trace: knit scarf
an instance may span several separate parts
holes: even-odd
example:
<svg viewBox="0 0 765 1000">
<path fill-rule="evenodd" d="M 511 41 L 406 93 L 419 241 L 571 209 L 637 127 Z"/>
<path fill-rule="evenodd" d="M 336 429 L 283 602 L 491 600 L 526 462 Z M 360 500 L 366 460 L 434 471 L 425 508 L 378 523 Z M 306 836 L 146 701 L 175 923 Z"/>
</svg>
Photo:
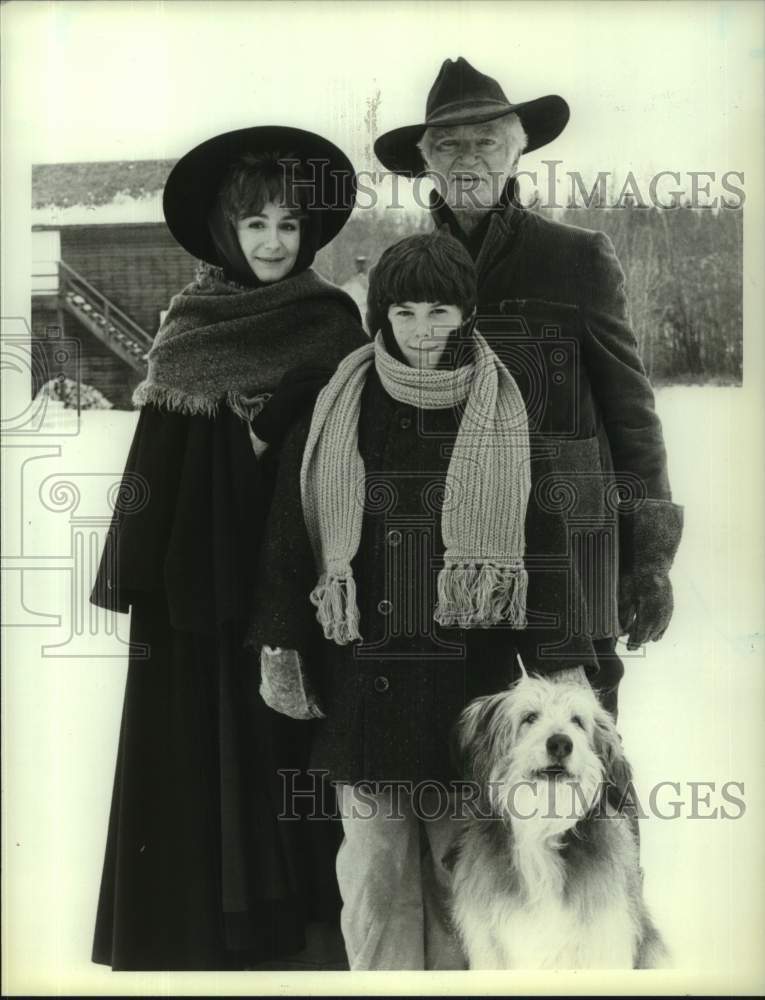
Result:
<svg viewBox="0 0 765 1000">
<path fill-rule="evenodd" d="M 148 376 L 136 389 L 132 400 L 137 407 L 149 403 L 185 413 L 213 416 L 222 401 L 245 420 L 255 415 L 286 371 L 298 365 L 333 365 L 365 340 L 356 305 L 348 295 L 310 269 L 272 284 L 251 289 L 224 278 L 219 268 L 201 264 L 196 280 L 174 297 L 148 356 Z"/>
<path fill-rule="evenodd" d="M 397 401 L 422 409 L 442 409 L 465 405 L 446 474 L 441 530 L 445 547 L 444 566 L 439 572 L 434 620 L 444 626 L 486 626 L 503 622 L 520 629 L 526 625 L 525 517 L 530 489 L 530 453 L 526 410 L 519 386 L 476 330 L 474 363 L 454 370 L 422 370 L 403 364 L 386 352 L 381 335 L 345 358 L 317 400 L 303 456 L 300 480 L 304 517 L 320 577 L 310 596 L 326 638 L 340 645 L 362 638 L 351 562 L 360 545 L 364 499 L 365 467 L 358 448 L 358 427 L 362 389 L 373 361 L 385 391 Z"/>
</svg>

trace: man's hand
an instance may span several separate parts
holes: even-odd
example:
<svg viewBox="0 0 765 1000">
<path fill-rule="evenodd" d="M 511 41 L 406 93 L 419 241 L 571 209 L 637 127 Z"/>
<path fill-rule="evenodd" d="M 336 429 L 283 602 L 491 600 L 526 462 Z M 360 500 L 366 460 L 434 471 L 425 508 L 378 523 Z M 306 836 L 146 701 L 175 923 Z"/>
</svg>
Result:
<svg viewBox="0 0 765 1000">
<path fill-rule="evenodd" d="M 306 720 L 325 717 L 308 678 L 304 670 L 300 654 L 294 650 L 272 649 L 268 646 L 264 646 L 261 652 L 261 683 L 259 692 L 267 705 L 274 710 L 295 719 Z"/>
<path fill-rule="evenodd" d="M 660 573 L 651 573 L 640 576 L 632 574 L 624 574 L 620 580 L 619 597 L 619 609 L 620 635 L 627 634 L 627 647 L 631 652 L 649 641 L 657 641 L 661 639 L 668 626 L 672 616 L 674 606 L 672 586 L 668 576 Z"/>
<path fill-rule="evenodd" d="M 649 641 L 657 641 L 662 638 L 671 620 L 674 604 L 669 572 L 681 538 L 683 522 L 683 508 L 669 501 L 646 499 L 637 510 L 623 519 L 628 541 L 626 563 L 623 567 L 619 582 L 619 615 L 620 635 L 627 635 L 627 649 L 633 651 Z"/>
</svg>

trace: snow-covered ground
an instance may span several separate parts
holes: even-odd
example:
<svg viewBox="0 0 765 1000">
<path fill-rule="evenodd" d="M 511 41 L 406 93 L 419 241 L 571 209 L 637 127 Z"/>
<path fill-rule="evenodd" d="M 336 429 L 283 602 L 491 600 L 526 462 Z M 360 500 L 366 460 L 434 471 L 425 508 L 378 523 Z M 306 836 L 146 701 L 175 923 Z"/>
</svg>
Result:
<svg viewBox="0 0 765 1000">
<path fill-rule="evenodd" d="M 666 388 L 656 394 L 668 446 L 674 495 L 686 512 L 685 536 L 672 575 L 676 598 L 675 620 L 662 643 L 630 656 L 621 694 L 620 727 L 647 812 L 651 788 L 660 785 L 656 806 L 671 819 L 649 818 L 642 823 L 642 852 L 647 900 L 672 946 L 677 972 L 669 991 L 737 990 L 758 980 L 736 978 L 758 967 L 763 986 L 760 931 L 763 924 L 763 574 L 761 426 L 754 448 L 745 427 L 760 410 L 747 389 Z M 6 578 L 5 739 L 6 982 L 18 990 L 86 994 L 273 991 L 287 976 L 256 980 L 255 974 L 116 974 L 88 962 L 113 774 L 126 661 L 122 644 L 128 622 L 120 615 L 117 633 L 107 634 L 114 621 L 82 604 L 83 584 L 74 580 L 72 546 L 95 552 L 106 525 L 108 483 L 120 477 L 137 414 L 116 412 L 85 412 L 78 430 L 74 414 L 58 412 L 8 459 L 5 483 L 5 556 L 12 560 Z M 605 979 L 607 991 L 654 989 L 645 978 Z M 472 985 L 451 973 L 448 981 L 434 979 L 434 992 L 471 992 Z M 727 782 L 743 783 L 728 792 L 746 803 L 741 818 L 719 818 L 721 805 L 736 816 L 741 810 L 722 797 Z M 586 977 L 557 979 L 557 991 L 599 990 Z M 485 979 L 485 988 L 515 993 L 519 981 L 505 977 Z M 329 975 L 320 993 L 350 990 L 350 980 Z M 430 986 L 418 980 L 417 991 L 430 992 Z M 701 818 L 718 807 L 718 818 Z"/>
</svg>

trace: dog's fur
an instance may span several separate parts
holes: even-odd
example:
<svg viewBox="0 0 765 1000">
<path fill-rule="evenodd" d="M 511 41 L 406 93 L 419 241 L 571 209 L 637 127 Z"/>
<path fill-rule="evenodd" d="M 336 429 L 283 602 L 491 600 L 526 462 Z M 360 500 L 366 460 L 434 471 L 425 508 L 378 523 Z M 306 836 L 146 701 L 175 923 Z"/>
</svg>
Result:
<svg viewBox="0 0 765 1000">
<path fill-rule="evenodd" d="M 613 805 L 614 790 L 623 792 L 631 778 L 613 722 L 588 686 L 524 677 L 509 690 L 473 701 L 464 711 L 456 728 L 456 744 L 466 777 L 478 784 L 480 814 L 470 817 L 447 862 L 453 866 L 454 885 L 453 918 L 471 969 L 566 969 L 653 968 L 667 965 L 667 950 L 643 902 L 637 843 L 632 819 Z M 559 767 L 558 774 L 544 769 Z"/>
</svg>

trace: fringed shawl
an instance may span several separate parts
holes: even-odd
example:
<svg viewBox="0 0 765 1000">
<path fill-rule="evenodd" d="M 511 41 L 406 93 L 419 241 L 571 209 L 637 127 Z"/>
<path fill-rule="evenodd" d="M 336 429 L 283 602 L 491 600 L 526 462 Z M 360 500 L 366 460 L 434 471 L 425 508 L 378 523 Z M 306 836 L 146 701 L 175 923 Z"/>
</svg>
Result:
<svg viewBox="0 0 765 1000">
<path fill-rule="evenodd" d="M 184 413 L 214 416 L 221 401 L 246 420 L 257 411 L 286 371 L 298 365 L 332 365 L 366 341 L 356 305 L 348 295 L 310 269 L 268 286 L 251 289 L 223 278 L 221 270 L 202 263 L 195 280 L 174 297 L 150 351 L 148 376 L 136 389 L 132 400 L 137 407 L 149 403 Z"/>
</svg>

